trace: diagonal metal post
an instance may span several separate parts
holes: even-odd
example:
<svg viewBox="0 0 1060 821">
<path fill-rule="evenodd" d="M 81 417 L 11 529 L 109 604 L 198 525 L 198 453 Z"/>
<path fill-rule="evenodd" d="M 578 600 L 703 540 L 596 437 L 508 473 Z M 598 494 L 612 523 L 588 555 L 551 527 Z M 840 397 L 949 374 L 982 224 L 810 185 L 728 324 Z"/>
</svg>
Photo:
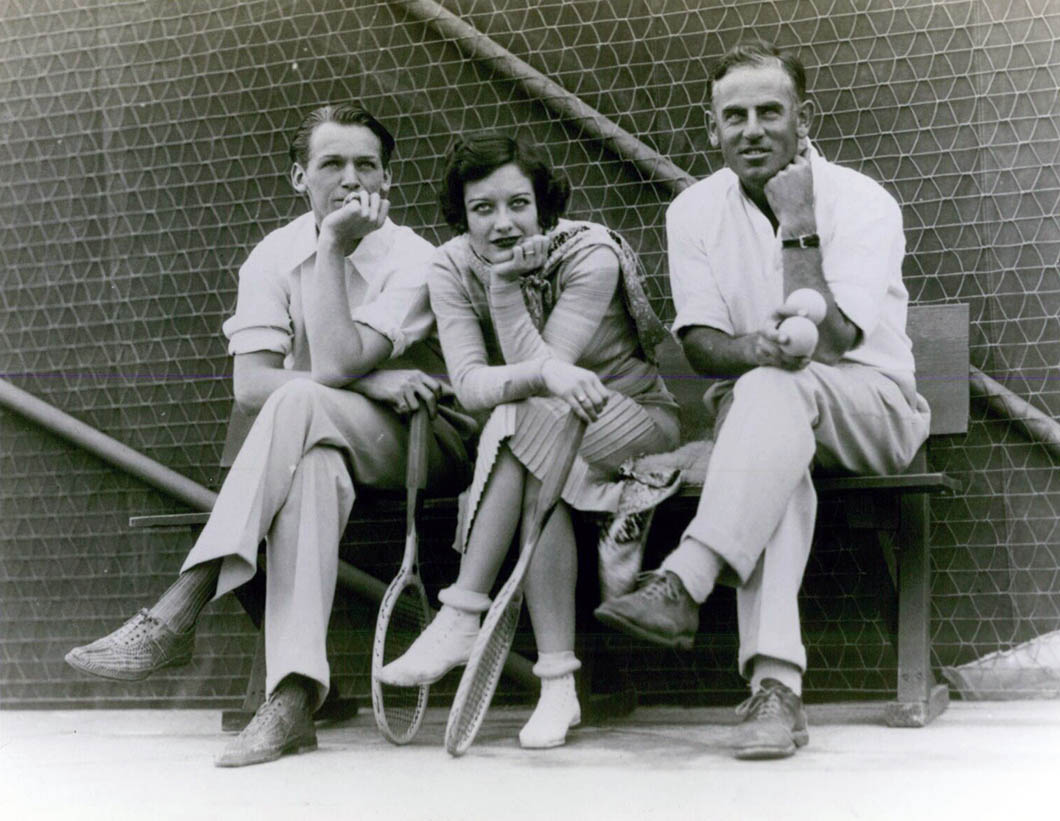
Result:
<svg viewBox="0 0 1060 821">
<path fill-rule="evenodd" d="M 1040 444 L 1053 456 L 1060 460 L 1060 424 L 1014 392 L 973 366 L 970 371 L 970 386 L 972 395 L 986 400 L 988 406 L 1001 417 L 1019 425 L 1033 442 Z"/>
<path fill-rule="evenodd" d="M 434 29 L 442 38 L 456 46 L 466 57 L 484 63 L 500 75 L 514 82 L 531 98 L 539 101 L 562 118 L 574 124 L 592 137 L 601 141 L 618 156 L 636 166 L 646 180 L 662 185 L 676 194 L 693 183 L 696 178 L 551 79 L 433 0 L 391 0 L 394 4 L 403 8 L 414 18 Z"/>
</svg>

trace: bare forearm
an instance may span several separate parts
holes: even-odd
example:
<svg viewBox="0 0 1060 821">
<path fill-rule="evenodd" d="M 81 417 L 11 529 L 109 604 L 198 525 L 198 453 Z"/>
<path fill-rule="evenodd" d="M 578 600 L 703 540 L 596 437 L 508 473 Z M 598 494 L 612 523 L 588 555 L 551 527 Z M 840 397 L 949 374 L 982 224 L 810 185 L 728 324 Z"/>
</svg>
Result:
<svg viewBox="0 0 1060 821">
<path fill-rule="evenodd" d="M 701 327 L 691 327 L 681 335 L 681 341 L 686 357 L 694 370 L 701 375 L 714 378 L 736 378 L 759 365 L 754 358 L 751 342 L 751 335 L 735 337 L 713 328 Z"/>
<path fill-rule="evenodd" d="M 300 378 L 312 378 L 308 371 L 288 370 L 281 367 L 266 367 L 258 366 L 241 356 L 236 358 L 233 379 L 233 385 L 235 400 L 240 409 L 245 413 L 256 414 L 271 394 L 289 381 Z"/>
<path fill-rule="evenodd" d="M 819 239 L 816 246 L 806 247 L 805 243 L 782 249 L 782 262 L 785 296 L 801 288 L 809 288 L 819 292 L 827 304 L 827 315 L 818 325 L 818 343 L 812 359 L 825 364 L 833 364 L 857 342 L 857 329 L 839 310 L 824 276 Z M 807 149 L 804 144 L 789 165 L 779 171 L 765 186 L 765 194 L 779 224 L 778 233 L 783 242 L 817 235 L 818 228 L 814 206 L 812 169 Z"/>
<path fill-rule="evenodd" d="M 312 355 L 312 379 L 334 387 L 343 385 L 373 368 L 376 363 L 366 363 L 364 349 L 359 331 L 350 314 L 348 296 L 346 288 L 345 259 L 337 245 L 322 235 L 318 247 L 313 275 L 303 282 L 304 319 L 307 337 Z"/>
<path fill-rule="evenodd" d="M 827 310 L 825 317 L 818 326 L 819 340 L 812 359 L 827 364 L 834 364 L 856 343 L 857 329 L 837 307 L 830 289 L 824 279 L 820 248 L 784 248 L 782 257 L 785 295 L 806 287 L 816 291 L 825 299 Z"/>
</svg>

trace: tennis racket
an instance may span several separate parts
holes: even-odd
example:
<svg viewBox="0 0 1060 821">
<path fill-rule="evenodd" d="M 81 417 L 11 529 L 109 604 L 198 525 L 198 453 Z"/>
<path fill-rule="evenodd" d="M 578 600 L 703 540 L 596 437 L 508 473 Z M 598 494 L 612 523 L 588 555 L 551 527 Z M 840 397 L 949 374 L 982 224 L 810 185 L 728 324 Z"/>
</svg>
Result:
<svg viewBox="0 0 1060 821">
<path fill-rule="evenodd" d="M 406 479 L 407 500 L 405 549 L 400 569 L 383 596 L 378 615 L 373 644 L 371 686 L 373 711 L 378 728 L 389 741 L 400 745 L 411 741 L 421 725 L 427 705 L 429 685 L 414 687 L 395 687 L 380 682 L 378 675 L 382 667 L 405 652 L 430 622 L 431 611 L 418 568 L 418 546 L 417 519 L 422 503 L 419 492 L 426 485 L 430 429 L 430 421 L 426 408 L 421 406 L 414 414 L 411 421 Z"/>
<path fill-rule="evenodd" d="M 533 510 L 520 555 L 510 577 L 501 588 L 487 613 L 473 647 L 450 711 L 445 734 L 445 748 L 451 755 L 458 756 L 464 753 L 473 742 L 488 709 L 515 635 L 523 602 L 523 584 L 537 543 L 548 519 L 559 499 L 586 427 L 574 414 L 570 414 L 557 439 L 557 447 L 564 449 L 562 462 L 544 477 Z"/>
</svg>

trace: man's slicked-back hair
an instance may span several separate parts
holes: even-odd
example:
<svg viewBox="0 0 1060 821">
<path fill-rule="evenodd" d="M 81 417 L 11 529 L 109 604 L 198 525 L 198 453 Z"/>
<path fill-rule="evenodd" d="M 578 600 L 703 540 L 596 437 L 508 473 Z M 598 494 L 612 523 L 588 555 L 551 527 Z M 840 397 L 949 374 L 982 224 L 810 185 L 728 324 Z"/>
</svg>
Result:
<svg viewBox="0 0 1060 821">
<path fill-rule="evenodd" d="M 366 110 L 352 103 L 324 105 L 311 111 L 302 121 L 292 138 L 289 150 L 291 162 L 305 167 L 309 161 L 311 137 L 316 128 L 325 123 L 362 126 L 373 132 L 381 143 L 381 159 L 384 168 L 388 168 L 395 145 L 395 139 L 389 131 Z"/>
<path fill-rule="evenodd" d="M 533 187 L 540 226 L 545 231 L 555 227 L 567 204 L 570 192 L 569 183 L 554 171 L 545 153 L 537 146 L 523 139 L 498 132 L 477 132 L 460 137 L 449 150 L 438 194 L 443 217 L 452 228 L 462 233 L 468 230 L 464 196 L 465 185 L 485 178 L 502 166 L 514 164 L 528 177 Z"/>
<path fill-rule="evenodd" d="M 802 63 L 794 52 L 780 49 L 775 45 L 762 39 L 745 39 L 728 51 L 713 64 L 710 70 L 708 96 L 712 98 L 715 84 L 733 69 L 742 66 L 764 66 L 778 64 L 792 80 L 797 101 L 802 102 L 806 97 L 806 72 Z"/>
</svg>

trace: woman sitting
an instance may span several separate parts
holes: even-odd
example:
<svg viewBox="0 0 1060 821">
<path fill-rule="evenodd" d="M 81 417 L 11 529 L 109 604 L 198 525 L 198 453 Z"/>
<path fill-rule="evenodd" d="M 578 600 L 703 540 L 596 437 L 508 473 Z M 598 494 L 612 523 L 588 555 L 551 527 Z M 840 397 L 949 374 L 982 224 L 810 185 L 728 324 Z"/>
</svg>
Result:
<svg viewBox="0 0 1060 821">
<path fill-rule="evenodd" d="M 666 389 L 652 360 L 654 348 L 666 333 L 647 301 L 636 256 L 620 237 L 599 224 L 560 220 L 570 190 L 535 146 L 490 132 L 461 139 L 450 152 L 440 194 L 444 217 L 461 234 L 437 249 L 429 276 L 429 291 L 447 367 L 459 400 L 469 411 L 493 410 L 480 438 L 475 472 L 457 534 L 465 552 L 456 583 L 440 592 L 441 611 L 407 652 L 382 670 L 382 681 L 403 687 L 432 682 L 468 660 L 491 589 L 524 513 L 529 513 L 542 477 L 563 457 L 554 443 L 567 413 L 574 413 L 589 424 L 558 504 L 545 527 L 526 579 L 525 592 L 539 655 L 533 671 L 543 680 L 538 705 L 519 736 L 522 747 L 558 747 L 581 717 L 572 674 L 581 666 L 574 654 L 576 548 L 570 510 L 614 512 L 618 499 L 617 468 L 631 456 L 673 449 L 679 437 L 676 403 Z"/>
</svg>

